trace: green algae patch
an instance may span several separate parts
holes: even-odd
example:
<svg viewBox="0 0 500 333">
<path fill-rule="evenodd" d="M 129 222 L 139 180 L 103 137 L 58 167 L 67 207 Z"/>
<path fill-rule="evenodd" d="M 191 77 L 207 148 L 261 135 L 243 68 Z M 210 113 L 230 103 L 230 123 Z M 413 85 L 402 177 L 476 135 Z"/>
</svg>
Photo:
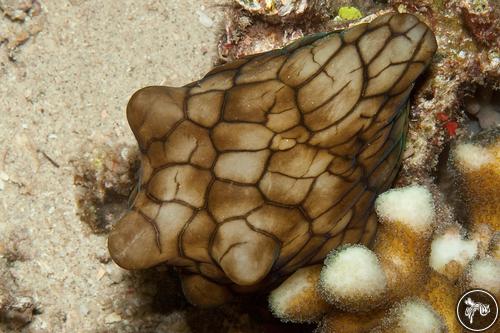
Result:
<svg viewBox="0 0 500 333">
<path fill-rule="evenodd" d="M 362 14 L 359 9 L 355 8 L 357 7 L 353 7 L 343 6 L 345 7 L 340 7 L 338 14 L 339 17 L 344 20 L 354 20 L 362 18 Z"/>
</svg>

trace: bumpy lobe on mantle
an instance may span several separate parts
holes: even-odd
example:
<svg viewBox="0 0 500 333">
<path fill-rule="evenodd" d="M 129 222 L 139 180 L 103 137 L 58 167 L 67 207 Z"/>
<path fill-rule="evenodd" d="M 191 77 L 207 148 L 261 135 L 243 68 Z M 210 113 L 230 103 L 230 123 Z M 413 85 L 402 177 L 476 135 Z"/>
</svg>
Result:
<svg viewBox="0 0 500 333">
<path fill-rule="evenodd" d="M 386 14 L 367 24 L 361 24 L 344 31 L 318 34 L 304 38 L 282 49 L 248 57 L 213 69 L 201 80 L 180 88 L 154 86 L 142 89 L 134 94 L 127 107 L 127 116 L 142 153 L 141 175 L 132 208 L 118 223 L 109 237 L 109 250 L 115 262 L 126 269 L 141 269 L 165 263 L 181 268 L 185 294 L 193 303 L 213 305 L 228 300 L 231 291 L 242 292 L 253 291 L 279 281 L 301 267 L 321 262 L 330 250 L 344 243 L 370 243 L 376 230 L 376 219 L 372 213 L 373 199 L 391 185 L 399 167 L 407 124 L 406 102 L 414 81 L 429 63 L 436 49 L 435 37 L 427 26 L 410 14 Z"/>
</svg>

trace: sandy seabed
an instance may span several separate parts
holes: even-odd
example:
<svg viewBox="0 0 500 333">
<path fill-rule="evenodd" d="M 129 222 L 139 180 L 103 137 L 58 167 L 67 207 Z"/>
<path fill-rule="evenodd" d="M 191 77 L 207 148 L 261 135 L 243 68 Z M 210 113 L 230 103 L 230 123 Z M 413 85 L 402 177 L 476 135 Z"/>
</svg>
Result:
<svg viewBox="0 0 500 333">
<path fill-rule="evenodd" d="M 136 144 L 125 117 L 125 106 L 132 93 L 143 86 L 162 84 L 180 86 L 199 78 L 211 68 L 216 58 L 216 48 L 224 17 L 224 1 L 168 0 L 147 0 L 139 1 L 52 0 L 48 1 L 16 1 L 26 3 L 27 17 L 21 19 L 5 14 L 0 19 L 0 237 L 2 302 L 9 298 L 15 303 L 25 296 L 30 297 L 35 308 L 31 323 L 22 328 L 2 327 L 5 332 L 109 332 L 122 331 L 189 332 L 180 313 L 136 315 L 144 300 L 131 296 L 129 273 L 121 270 L 108 258 L 105 235 L 96 235 L 78 218 L 73 185 L 74 170 L 73 163 L 97 142 Z M 36 10 L 36 17 L 29 17 Z"/>
</svg>

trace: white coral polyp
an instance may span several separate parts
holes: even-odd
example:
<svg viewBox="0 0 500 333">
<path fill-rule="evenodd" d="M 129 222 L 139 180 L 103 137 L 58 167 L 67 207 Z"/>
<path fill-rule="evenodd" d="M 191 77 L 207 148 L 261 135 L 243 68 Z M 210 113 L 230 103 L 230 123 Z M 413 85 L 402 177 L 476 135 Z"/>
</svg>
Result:
<svg viewBox="0 0 500 333">
<path fill-rule="evenodd" d="M 480 169 L 484 165 L 488 164 L 494 161 L 494 156 L 485 148 L 468 143 L 464 143 L 457 146 L 454 153 L 456 162 L 460 168 L 465 169 L 464 171 L 472 171 Z"/>
<path fill-rule="evenodd" d="M 433 198 L 427 187 L 416 185 L 390 190 L 379 195 L 375 203 L 375 208 L 380 220 L 384 223 L 401 223 L 411 228 L 417 232 L 425 232 L 429 230 L 433 222 L 435 214 Z"/>
<path fill-rule="evenodd" d="M 311 275 L 307 269 L 299 269 L 277 288 L 272 291 L 269 297 L 270 307 L 273 312 L 280 318 L 286 318 L 290 304 L 292 304 L 298 296 L 309 288 L 311 288 L 312 281 L 311 280 Z M 307 307 L 307 304 L 303 305 Z"/>
<path fill-rule="evenodd" d="M 441 319 L 431 307 L 425 303 L 419 300 L 412 300 L 402 305 L 399 311 L 400 311 L 398 323 L 404 333 L 439 333 L 443 331 L 443 324 Z"/>
<path fill-rule="evenodd" d="M 447 264 L 454 261 L 463 267 L 469 263 L 477 254 L 478 249 L 476 240 L 464 240 L 458 232 L 455 233 L 446 233 L 434 239 L 431 245 L 431 251 L 429 263 L 432 268 L 438 272 L 443 273 Z"/>
<path fill-rule="evenodd" d="M 355 299 L 377 296 L 385 291 L 387 284 L 386 278 L 384 273 L 375 254 L 367 248 L 359 245 L 355 245 L 331 253 L 325 261 L 325 265 L 322 270 L 320 280 L 322 291 L 334 299 L 342 298 Z"/>
<path fill-rule="evenodd" d="M 470 271 L 469 272 L 471 281 L 470 282 L 472 287 L 476 287 L 485 289 L 495 293 L 500 292 L 500 260 L 493 258 L 489 257 L 473 261 L 470 267 Z"/>
</svg>

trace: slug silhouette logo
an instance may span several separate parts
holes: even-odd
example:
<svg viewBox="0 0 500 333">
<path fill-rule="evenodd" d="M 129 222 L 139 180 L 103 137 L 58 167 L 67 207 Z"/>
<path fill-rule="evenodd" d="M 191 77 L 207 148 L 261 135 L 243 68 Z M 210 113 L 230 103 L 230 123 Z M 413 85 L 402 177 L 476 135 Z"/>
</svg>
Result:
<svg viewBox="0 0 500 333">
<path fill-rule="evenodd" d="M 494 296 L 488 291 L 480 289 L 473 289 L 464 293 L 457 304 L 456 311 L 457 317 L 462 326 L 467 329 L 474 332 L 483 332 L 493 327 L 497 320 L 498 316 L 498 303 Z"/>
<path fill-rule="evenodd" d="M 471 298 L 467 298 L 464 303 L 468 306 L 465 311 L 465 314 L 469 319 L 471 325 L 473 322 L 473 318 L 476 311 L 479 310 L 480 315 L 484 317 L 485 316 L 487 316 L 490 312 L 489 303 L 488 305 L 478 302 L 474 302 Z"/>
</svg>

